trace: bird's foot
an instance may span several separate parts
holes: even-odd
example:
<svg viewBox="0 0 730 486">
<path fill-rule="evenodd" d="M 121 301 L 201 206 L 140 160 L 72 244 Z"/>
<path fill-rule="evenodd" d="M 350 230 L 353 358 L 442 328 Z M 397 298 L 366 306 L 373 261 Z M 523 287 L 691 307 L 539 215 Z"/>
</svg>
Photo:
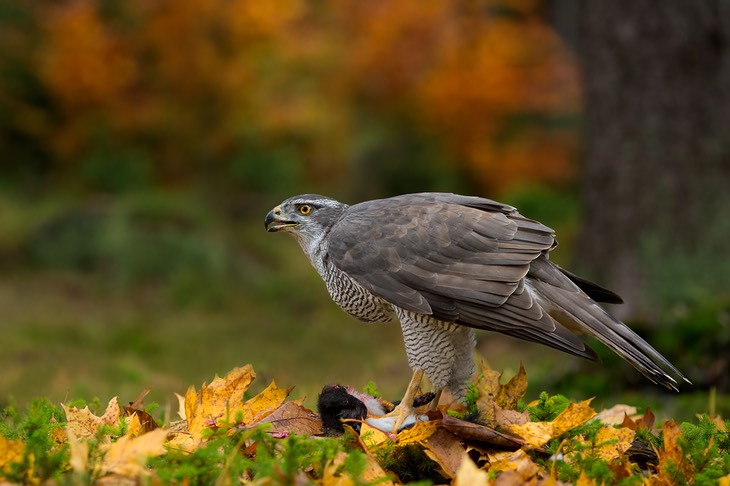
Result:
<svg viewBox="0 0 730 486">
<path fill-rule="evenodd" d="M 416 411 L 412 404 L 404 401 L 403 401 L 395 407 L 392 411 L 383 416 L 383 418 L 395 419 L 392 430 L 392 434 L 397 434 L 400 429 L 404 424 L 409 425 L 410 422 L 415 422 L 417 418 L 416 415 Z"/>
</svg>

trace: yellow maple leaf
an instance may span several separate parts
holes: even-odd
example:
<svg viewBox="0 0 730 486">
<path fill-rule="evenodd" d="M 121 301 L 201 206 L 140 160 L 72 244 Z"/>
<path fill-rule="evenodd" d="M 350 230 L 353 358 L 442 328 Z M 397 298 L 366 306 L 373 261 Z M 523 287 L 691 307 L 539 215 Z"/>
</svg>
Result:
<svg viewBox="0 0 730 486">
<path fill-rule="evenodd" d="M 25 445 L 22 441 L 6 439 L 1 433 L 0 435 L 0 471 L 6 470 L 10 464 L 21 460 L 25 449 Z"/>
<path fill-rule="evenodd" d="M 216 421 L 219 422 L 237 420 L 240 418 L 241 423 L 247 426 L 252 425 L 260 421 L 280 407 L 291 392 L 292 388 L 278 388 L 273 380 L 268 387 L 260 393 L 246 402 L 231 408 L 227 413 L 227 417 L 222 417 Z"/>
<path fill-rule="evenodd" d="M 616 459 L 630 448 L 636 434 L 635 431 L 625 428 L 616 428 L 608 426 L 598 430 L 595 441 L 598 455 L 601 459 L 609 462 Z"/>
<path fill-rule="evenodd" d="M 230 410 L 239 408 L 243 400 L 244 394 L 256 376 L 251 365 L 232 369 L 224 378 L 216 375 L 210 385 L 203 384 L 200 391 L 196 391 L 194 386 L 189 387 L 185 397 L 185 416 L 193 445 L 199 443 L 202 438 L 202 432 L 206 426 L 214 425 L 219 419 L 227 415 Z"/>
<path fill-rule="evenodd" d="M 523 438 L 528 446 L 532 448 L 536 448 L 545 444 L 550 440 L 584 423 L 596 415 L 596 413 L 589 405 L 592 399 L 589 399 L 578 403 L 571 403 L 568 407 L 551 422 L 530 422 L 520 425 L 505 424 L 509 430 Z"/>
<path fill-rule="evenodd" d="M 627 451 L 631 446 L 636 433 L 635 431 L 627 428 L 616 428 L 612 426 L 604 426 L 597 431 L 595 438 L 592 443 L 580 437 L 577 441 L 583 446 L 588 446 L 597 457 L 608 462 L 614 461 Z M 578 457 L 579 451 L 573 451 L 566 455 L 565 460 L 569 463 L 574 461 Z"/>
<path fill-rule="evenodd" d="M 416 422 L 414 426 L 401 432 L 397 435 L 396 442 L 397 445 L 402 446 L 415 443 L 423 444 L 430 437 L 435 433 L 440 422 L 435 420 L 433 421 L 426 421 Z"/>
<path fill-rule="evenodd" d="M 552 421 L 553 427 L 554 437 L 561 435 L 565 432 L 574 428 L 584 423 L 595 416 L 596 412 L 590 407 L 591 398 L 577 403 L 572 403 L 560 414 Z"/>
<path fill-rule="evenodd" d="M 120 410 L 116 396 L 109 401 L 103 416 L 97 416 L 90 411 L 88 406 L 82 409 L 74 407 L 69 407 L 64 404 L 61 405 L 66 415 L 67 421 L 66 428 L 67 434 L 72 432 L 77 439 L 84 439 L 94 437 L 101 427 L 105 425 L 112 426 L 117 426 L 120 416 Z"/>
<path fill-rule="evenodd" d="M 360 434 L 359 434 L 361 441 L 367 449 L 372 450 L 389 439 L 388 433 L 370 425 L 366 422 L 362 422 L 360 430 Z"/>
<path fill-rule="evenodd" d="M 168 432 L 160 428 L 136 437 L 126 434 L 113 443 L 107 444 L 102 448 L 105 452 L 100 468 L 102 474 L 115 474 L 133 478 L 149 474 L 145 464 L 148 458 L 158 456 L 166 453 L 164 445 Z"/>
</svg>

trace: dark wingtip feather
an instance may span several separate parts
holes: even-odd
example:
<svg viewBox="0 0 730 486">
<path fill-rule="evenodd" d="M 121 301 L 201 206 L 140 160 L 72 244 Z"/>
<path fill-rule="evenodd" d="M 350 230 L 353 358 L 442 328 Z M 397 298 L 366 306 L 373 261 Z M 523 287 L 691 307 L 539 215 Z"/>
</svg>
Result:
<svg viewBox="0 0 730 486">
<path fill-rule="evenodd" d="M 613 304 L 622 304 L 624 301 L 618 294 L 597 284 L 575 274 L 556 265 L 555 266 L 593 300 L 599 302 Z"/>
</svg>

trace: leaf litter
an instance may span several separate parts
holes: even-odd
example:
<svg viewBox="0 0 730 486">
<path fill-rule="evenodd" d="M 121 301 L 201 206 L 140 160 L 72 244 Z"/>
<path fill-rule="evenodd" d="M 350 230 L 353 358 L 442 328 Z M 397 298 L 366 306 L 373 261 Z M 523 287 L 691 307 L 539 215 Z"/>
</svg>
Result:
<svg viewBox="0 0 730 486">
<path fill-rule="evenodd" d="M 178 395 L 180 420 L 160 426 L 145 409 L 143 401 L 148 389 L 127 406 L 120 406 L 116 397 L 111 399 L 100 416 L 88 409 L 62 405 L 62 424 L 53 429 L 55 449 L 65 451 L 54 476 L 42 476 L 37 466 L 44 461 L 29 450 L 32 440 L 0 432 L 0 484 L 57 482 L 59 478 L 88 484 L 193 483 L 207 476 L 219 484 L 277 484 L 294 483 L 326 485 L 399 484 L 418 479 L 461 485 L 509 485 L 610 484 L 633 476 L 643 484 L 670 484 L 697 474 L 710 474 L 718 483 L 730 486 L 728 425 L 717 416 L 700 424 L 713 433 L 703 444 L 703 459 L 693 462 L 682 428 L 670 420 L 655 430 L 653 413 L 648 408 L 640 415 L 634 406 L 619 404 L 598 413 L 591 407 L 591 399 L 569 403 L 565 397 L 541 395 L 541 400 L 523 404 L 528 382 L 524 366 L 503 385 L 502 374 L 482 363 L 479 375 L 474 382 L 475 398 L 473 414 L 459 414 L 441 405 L 436 411 L 418 411 L 423 419 L 396 434 L 382 431 L 361 420 L 350 420 L 344 424 L 345 435 L 337 439 L 322 437 L 322 418 L 303 404 L 303 399 L 289 400 L 291 389 L 279 387 L 273 382 L 257 395 L 247 399 L 246 394 L 256 375 L 251 364 L 236 368 L 197 389 L 191 385 L 184 396 Z M 186 460 L 196 464 L 205 458 L 209 470 L 185 469 Z M 166 469 L 166 461 L 176 464 Z M 704 437 L 697 427 L 696 436 Z"/>
</svg>

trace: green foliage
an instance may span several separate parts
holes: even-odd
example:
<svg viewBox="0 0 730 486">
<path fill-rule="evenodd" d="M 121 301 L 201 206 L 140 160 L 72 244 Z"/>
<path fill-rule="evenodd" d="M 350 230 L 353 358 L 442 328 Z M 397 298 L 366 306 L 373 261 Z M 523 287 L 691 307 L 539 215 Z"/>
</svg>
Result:
<svg viewBox="0 0 730 486">
<path fill-rule="evenodd" d="M 367 383 L 363 389 L 364 393 L 366 393 L 378 399 L 381 395 L 378 390 L 377 386 L 375 382 L 371 380 Z"/>
<path fill-rule="evenodd" d="M 679 483 L 703 485 L 711 485 L 716 484 L 718 479 L 730 473 L 730 426 L 730 420 L 724 423 L 725 430 L 718 430 L 717 424 L 705 415 L 701 415 L 697 424 L 684 422 L 679 426 L 682 434 L 679 440 L 679 444 L 686 460 L 691 468 L 689 474 L 685 474 L 686 468 L 680 467 L 672 471 L 672 475 L 677 478 Z"/>
<path fill-rule="evenodd" d="M 41 481 L 60 478 L 67 468 L 69 454 L 67 445 L 56 443 L 54 432 L 63 425 L 62 421 L 64 416 L 63 410 L 53 405 L 48 399 L 42 398 L 31 402 L 23 413 L 19 413 L 14 407 L 6 407 L 0 416 L 0 434 L 11 440 L 22 440 L 25 444 L 24 454 L 20 461 L 11 464 L 7 472 L 0 471 L 0 477 L 12 482 L 23 483 L 29 479 L 31 472 L 34 478 Z"/>
<path fill-rule="evenodd" d="M 537 404 L 527 408 L 528 413 L 531 421 L 551 421 L 567 408 L 570 403 L 569 399 L 562 395 L 555 395 L 551 396 L 546 392 L 541 392 Z"/>
<path fill-rule="evenodd" d="M 425 455 L 422 448 L 416 444 L 410 444 L 403 446 L 397 446 L 392 443 L 383 445 L 376 451 L 378 463 L 386 470 L 393 472 L 401 482 L 406 483 L 414 481 L 419 481 L 428 480 L 435 484 L 439 484 L 443 483 L 444 479 L 439 472 L 439 468 L 437 464 Z"/>
<path fill-rule="evenodd" d="M 357 485 L 364 484 L 358 480 L 365 468 L 365 456 L 361 451 L 349 449 L 346 443 L 338 439 L 314 439 L 304 436 L 292 435 L 285 439 L 276 439 L 267 432 L 268 427 L 238 430 L 223 427 L 213 432 L 207 439 L 207 443 L 191 453 L 171 450 L 167 454 L 149 460 L 148 464 L 164 484 L 211 484 L 228 480 L 234 485 L 242 478 L 258 479 L 269 478 L 276 484 L 299 484 L 306 479 L 322 479 L 325 468 L 331 465 L 340 452 L 346 452 L 347 456 L 335 474 L 346 473 L 355 479 Z"/>
</svg>

